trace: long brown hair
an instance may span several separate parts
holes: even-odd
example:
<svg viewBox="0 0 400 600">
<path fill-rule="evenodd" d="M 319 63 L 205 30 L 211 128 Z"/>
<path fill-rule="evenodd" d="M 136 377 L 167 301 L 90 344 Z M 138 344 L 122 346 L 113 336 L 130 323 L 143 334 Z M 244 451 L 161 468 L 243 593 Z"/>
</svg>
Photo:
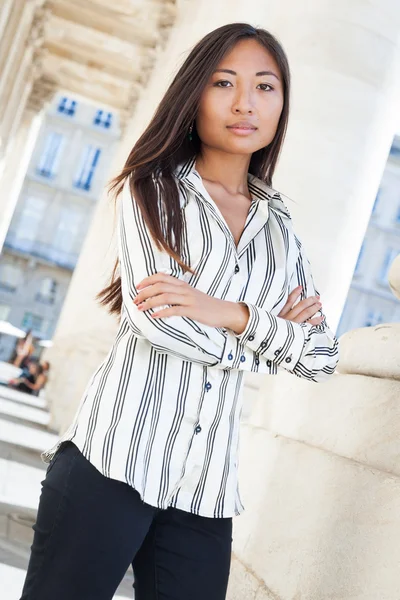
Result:
<svg viewBox="0 0 400 600">
<path fill-rule="evenodd" d="M 289 113 L 290 73 L 287 58 L 282 47 L 275 37 L 265 30 L 243 23 L 232 23 L 221 27 L 209 33 L 194 46 L 173 80 L 160 103 L 149 125 L 133 147 L 120 174 L 112 180 L 110 187 L 117 197 L 122 190 L 126 179 L 130 176 L 130 188 L 157 247 L 166 251 L 186 271 L 191 269 L 181 259 L 182 218 L 178 190 L 173 174 L 179 164 L 197 155 L 200 150 L 201 142 L 196 132 L 195 121 L 202 93 L 213 72 L 226 54 L 242 39 L 254 39 L 268 51 L 277 63 L 283 82 L 284 104 L 274 139 L 269 145 L 252 154 L 249 171 L 270 186 L 286 132 Z M 118 273 L 118 259 L 112 273 L 110 284 L 96 296 L 102 305 L 108 305 L 109 312 L 119 314 L 122 306 L 121 279 Z M 163 206 L 163 224 L 160 217 L 159 201 Z M 188 135 L 190 124 L 194 124 L 191 140 Z"/>
</svg>

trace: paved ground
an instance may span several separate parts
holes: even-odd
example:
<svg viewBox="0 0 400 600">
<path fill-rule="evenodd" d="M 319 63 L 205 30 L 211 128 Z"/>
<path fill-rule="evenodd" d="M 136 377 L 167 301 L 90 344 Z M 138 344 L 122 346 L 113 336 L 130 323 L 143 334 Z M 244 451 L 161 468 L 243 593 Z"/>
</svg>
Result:
<svg viewBox="0 0 400 600">
<path fill-rule="evenodd" d="M 1 600 L 19 600 L 29 556 L 29 549 L 33 535 L 32 526 L 34 522 L 41 488 L 41 482 L 45 475 L 46 465 L 40 460 L 40 452 L 49 447 L 56 441 L 57 436 L 47 430 L 49 417 L 44 400 L 14 391 L 0 385 L 0 596 Z M 133 596 L 131 573 L 127 573 L 118 590 L 115 600 L 131 600 Z"/>
</svg>

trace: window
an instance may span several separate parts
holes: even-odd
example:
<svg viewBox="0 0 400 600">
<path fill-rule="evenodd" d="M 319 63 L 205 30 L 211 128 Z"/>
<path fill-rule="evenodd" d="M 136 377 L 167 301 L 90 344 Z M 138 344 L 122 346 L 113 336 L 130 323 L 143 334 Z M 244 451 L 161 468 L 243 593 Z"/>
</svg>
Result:
<svg viewBox="0 0 400 600">
<path fill-rule="evenodd" d="M 383 316 L 381 312 L 377 310 L 370 310 L 367 315 L 364 325 L 366 327 L 371 327 L 383 322 Z"/>
<path fill-rule="evenodd" d="M 94 118 L 93 123 L 96 126 L 103 127 L 107 129 L 111 127 L 113 115 L 111 112 L 107 112 L 102 110 L 97 110 Z"/>
<path fill-rule="evenodd" d="M 42 153 L 36 171 L 41 176 L 47 178 L 54 178 L 58 170 L 59 164 L 60 164 L 61 152 L 65 142 L 65 135 L 53 131 L 48 133 L 45 139 Z"/>
<path fill-rule="evenodd" d="M 57 110 L 58 112 L 71 117 L 75 114 L 76 110 L 77 102 L 67 97 L 62 97 L 58 105 Z"/>
<path fill-rule="evenodd" d="M 50 324 L 49 320 L 43 318 L 42 316 L 36 315 L 30 312 L 25 312 L 21 325 L 21 328 L 26 330 L 31 329 L 33 334 L 39 336 L 43 336 L 48 334 Z"/>
<path fill-rule="evenodd" d="M 78 171 L 78 175 L 74 183 L 74 187 L 88 191 L 91 189 L 93 181 L 94 174 L 100 158 L 101 149 L 90 144 L 86 146 L 83 153 Z"/>
<path fill-rule="evenodd" d="M 35 300 L 44 304 L 54 304 L 56 296 L 57 286 L 57 281 L 52 278 L 48 277 L 42 280 L 40 287 L 40 289 L 36 295 Z"/>
<path fill-rule="evenodd" d="M 1 304 L 0 305 L 0 320 L 3 321 L 8 321 L 9 316 L 11 309 L 11 307 L 7 305 Z"/>
<path fill-rule="evenodd" d="M 53 243 L 53 247 L 59 251 L 66 252 L 73 252 L 76 248 L 76 243 L 82 227 L 83 211 L 77 208 L 71 207 L 62 207 L 60 214 L 57 228 L 54 234 Z"/>
<path fill-rule="evenodd" d="M 356 276 L 360 275 L 361 270 L 360 267 L 361 263 L 365 248 L 365 242 L 363 242 L 362 246 L 361 246 L 357 261 L 356 266 L 354 271 L 354 275 Z"/>
<path fill-rule="evenodd" d="M 379 282 L 383 285 L 389 285 L 388 278 L 388 274 L 391 266 L 394 260 L 400 253 L 398 249 L 389 247 L 386 252 L 379 276 Z"/>
<path fill-rule="evenodd" d="M 47 200 L 43 198 L 31 196 L 28 196 L 25 200 L 22 212 L 15 228 L 15 236 L 18 248 L 22 250 L 29 251 L 31 248 L 33 243 L 36 239 L 38 231 L 43 219 L 45 210 L 47 206 Z"/>
<path fill-rule="evenodd" d="M 18 287 L 22 281 L 22 273 L 21 269 L 17 266 L 9 264 L 4 264 L 0 266 L 0 289 L 4 291 L 15 292 Z"/>
</svg>

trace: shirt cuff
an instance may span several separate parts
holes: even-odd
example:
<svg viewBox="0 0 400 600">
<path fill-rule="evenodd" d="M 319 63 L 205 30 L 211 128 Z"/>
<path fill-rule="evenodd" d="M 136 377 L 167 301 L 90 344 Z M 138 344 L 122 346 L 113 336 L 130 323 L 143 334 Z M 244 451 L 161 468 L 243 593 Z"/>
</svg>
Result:
<svg viewBox="0 0 400 600">
<path fill-rule="evenodd" d="M 240 303 L 247 305 L 249 312 L 249 318 L 246 326 L 244 330 L 241 334 L 234 334 L 238 341 L 258 354 L 272 361 L 277 365 L 282 365 L 287 371 L 293 371 L 301 358 L 306 342 L 306 331 L 301 324 L 290 321 L 273 315 L 269 312 L 254 305 L 243 302 Z"/>
</svg>

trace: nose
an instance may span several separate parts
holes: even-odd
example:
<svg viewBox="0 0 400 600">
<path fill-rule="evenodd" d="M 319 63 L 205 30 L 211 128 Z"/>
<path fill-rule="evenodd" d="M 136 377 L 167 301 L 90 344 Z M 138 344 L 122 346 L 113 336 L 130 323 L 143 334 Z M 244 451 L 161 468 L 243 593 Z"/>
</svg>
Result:
<svg viewBox="0 0 400 600">
<path fill-rule="evenodd" d="M 243 88 L 241 89 L 238 88 L 234 98 L 234 102 L 232 107 L 232 111 L 236 114 L 252 114 L 254 110 L 252 95 L 251 91 Z"/>
</svg>

